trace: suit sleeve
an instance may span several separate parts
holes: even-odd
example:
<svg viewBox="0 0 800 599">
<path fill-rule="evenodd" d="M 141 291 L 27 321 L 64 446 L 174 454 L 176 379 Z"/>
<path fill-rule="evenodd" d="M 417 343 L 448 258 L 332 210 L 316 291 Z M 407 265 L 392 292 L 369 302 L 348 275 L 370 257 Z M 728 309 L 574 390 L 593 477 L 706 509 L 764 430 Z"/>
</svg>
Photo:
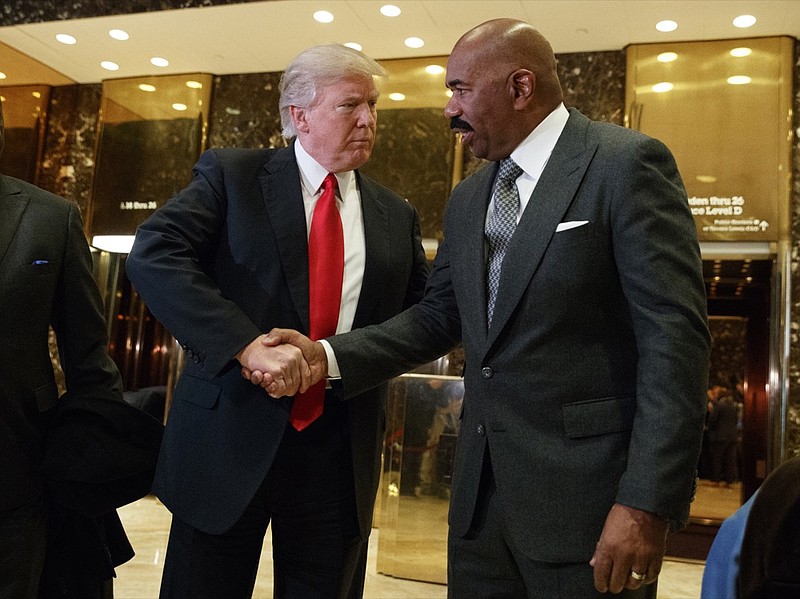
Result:
<svg viewBox="0 0 800 599">
<path fill-rule="evenodd" d="M 686 523 L 693 494 L 703 425 L 709 361 L 709 337 L 706 312 L 707 308 L 699 248 L 694 224 L 674 159 L 665 146 L 656 140 L 641 137 L 617 174 L 612 207 L 613 249 L 622 287 L 630 309 L 638 355 L 636 390 L 637 403 L 627 468 L 618 487 L 617 502 L 664 515 L 678 528 Z"/>
<path fill-rule="evenodd" d="M 224 297 L 213 277 L 213 262 L 225 229 L 227 202 L 223 170 L 213 151 L 206 151 L 195 166 L 193 181 L 139 226 L 134 244 L 126 262 L 126 272 L 152 312 L 204 369 L 209 378 L 218 375 L 241 349 L 262 333 L 257 326 L 234 301 Z"/>
<path fill-rule="evenodd" d="M 430 276 L 424 284 L 427 267 L 423 270 L 419 256 L 409 289 L 415 295 L 425 283 L 424 297 L 398 315 L 380 324 L 362 328 L 326 339 L 335 353 L 340 372 L 345 397 L 349 398 L 368 390 L 392 378 L 438 358 L 454 348 L 461 339 L 461 324 L 450 277 L 448 247 L 446 239 L 438 250 Z M 418 235 L 418 224 L 415 218 L 415 230 Z"/>
<path fill-rule="evenodd" d="M 62 368 L 64 372 L 67 390 L 74 396 L 122 399 L 122 382 L 117 368 L 108 352 L 108 337 L 106 321 L 103 315 L 103 303 L 92 272 L 92 260 L 77 207 L 70 205 L 66 222 L 67 232 L 62 269 L 60 273 L 54 298 L 52 326 L 56 334 Z"/>
</svg>

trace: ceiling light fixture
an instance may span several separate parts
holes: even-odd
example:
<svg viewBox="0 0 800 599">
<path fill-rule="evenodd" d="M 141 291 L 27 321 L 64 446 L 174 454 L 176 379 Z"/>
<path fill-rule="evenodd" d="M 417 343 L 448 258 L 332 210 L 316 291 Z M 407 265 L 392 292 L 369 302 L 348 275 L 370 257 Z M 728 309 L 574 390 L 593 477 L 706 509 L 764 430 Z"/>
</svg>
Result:
<svg viewBox="0 0 800 599">
<path fill-rule="evenodd" d="M 666 63 L 671 62 L 676 60 L 678 56 L 676 52 L 666 52 L 658 54 L 657 58 L 658 62 Z"/>
<path fill-rule="evenodd" d="M 110 61 L 101 61 L 100 66 L 104 69 L 111 71 L 116 71 L 120 68 L 118 64 L 114 62 Z"/>
<path fill-rule="evenodd" d="M 0 80 L 8 78 L 7 77 L 7 76 L 4 72 L 0 72 Z"/>
<path fill-rule="evenodd" d="M 150 84 L 143 83 L 138 85 L 138 89 L 142 91 L 149 92 L 154 92 L 156 91 L 156 87 L 154 85 Z"/>
<path fill-rule="evenodd" d="M 313 15 L 314 20 L 321 23 L 330 23 L 334 21 L 334 15 L 328 11 L 320 10 L 321 11 L 316 11 Z"/>
<path fill-rule="evenodd" d="M 394 5 L 389 4 L 381 6 L 380 11 L 381 14 L 387 17 L 398 17 L 401 13 L 401 9 Z"/>
<path fill-rule="evenodd" d="M 119 29 L 111 29 L 108 33 L 111 38 L 121 41 L 125 41 L 129 39 L 129 34 L 123 30 Z"/>
<path fill-rule="evenodd" d="M 172 108 L 177 111 L 186 111 L 189 107 L 185 104 L 181 103 L 172 103 Z"/>
<path fill-rule="evenodd" d="M 734 57 L 744 57 L 748 56 L 752 53 L 752 49 L 747 47 L 738 47 L 730 50 L 730 55 Z"/>
<path fill-rule="evenodd" d="M 434 64 L 425 67 L 425 71 L 429 74 L 434 75 L 439 75 L 445 72 L 445 68 L 440 65 Z"/>
<path fill-rule="evenodd" d="M 187 80 L 185 83 L 186 86 L 192 89 L 201 89 L 203 88 L 203 84 L 201 82 L 193 80 Z"/>
<path fill-rule="evenodd" d="M 73 45 L 77 43 L 77 39 L 69 34 L 60 33 L 55 36 L 56 40 L 64 44 L 69 45 Z"/>
<path fill-rule="evenodd" d="M 740 15 L 733 19 L 732 23 L 735 27 L 740 28 L 748 28 L 754 25 L 757 20 L 754 16 L 750 15 Z"/>
<path fill-rule="evenodd" d="M 662 20 L 656 24 L 656 29 L 661 32 L 670 32 L 674 31 L 678 28 L 678 24 L 674 21 L 670 20 Z"/>
<path fill-rule="evenodd" d="M 363 50 L 363 47 L 359 44 L 355 42 L 348 42 L 344 44 L 345 46 L 355 50 L 360 51 L 359 52 Z"/>
<path fill-rule="evenodd" d="M 390 100 L 397 101 L 401 101 L 405 100 L 406 96 L 404 94 L 397 92 L 393 92 L 395 93 L 390 93 L 388 96 Z"/>
<path fill-rule="evenodd" d="M 170 64 L 168 60 L 162 57 L 154 57 L 150 59 L 151 64 L 158 67 L 166 67 Z"/>
<path fill-rule="evenodd" d="M 752 79 L 748 76 L 742 75 L 738 75 L 736 76 L 732 76 L 727 79 L 727 82 L 732 85 L 745 85 L 751 83 Z"/>
<path fill-rule="evenodd" d="M 652 91 L 658 93 L 662 93 L 667 92 L 673 89 L 673 84 L 669 82 L 661 82 L 652 86 Z"/>
<path fill-rule="evenodd" d="M 403 42 L 407 47 L 417 49 L 415 48 L 420 48 L 424 46 L 424 42 L 421 38 L 415 37 L 409 37 Z"/>
</svg>

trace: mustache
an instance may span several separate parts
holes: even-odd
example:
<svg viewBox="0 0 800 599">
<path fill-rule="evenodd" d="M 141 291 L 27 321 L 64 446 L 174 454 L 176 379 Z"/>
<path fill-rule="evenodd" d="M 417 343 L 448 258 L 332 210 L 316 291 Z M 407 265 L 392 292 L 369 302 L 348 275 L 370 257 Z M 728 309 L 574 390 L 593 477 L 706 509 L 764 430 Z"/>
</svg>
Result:
<svg viewBox="0 0 800 599">
<path fill-rule="evenodd" d="M 450 121 L 450 129 L 461 129 L 469 131 L 473 130 L 471 126 L 465 121 L 457 117 L 452 117 Z"/>
</svg>

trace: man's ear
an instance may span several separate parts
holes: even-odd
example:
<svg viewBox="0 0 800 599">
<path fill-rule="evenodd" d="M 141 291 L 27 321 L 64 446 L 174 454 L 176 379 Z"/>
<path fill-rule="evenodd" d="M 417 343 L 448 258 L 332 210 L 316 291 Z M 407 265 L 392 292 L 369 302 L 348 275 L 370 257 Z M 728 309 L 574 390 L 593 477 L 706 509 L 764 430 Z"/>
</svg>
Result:
<svg viewBox="0 0 800 599">
<path fill-rule="evenodd" d="M 535 94 L 536 82 L 536 76 L 532 71 L 525 69 L 518 69 L 509 75 L 509 90 L 516 108 L 523 108 L 533 100 Z"/>
<path fill-rule="evenodd" d="M 297 131 L 304 133 L 308 133 L 307 109 L 298 106 L 290 105 L 290 114 L 294 125 Z"/>
</svg>

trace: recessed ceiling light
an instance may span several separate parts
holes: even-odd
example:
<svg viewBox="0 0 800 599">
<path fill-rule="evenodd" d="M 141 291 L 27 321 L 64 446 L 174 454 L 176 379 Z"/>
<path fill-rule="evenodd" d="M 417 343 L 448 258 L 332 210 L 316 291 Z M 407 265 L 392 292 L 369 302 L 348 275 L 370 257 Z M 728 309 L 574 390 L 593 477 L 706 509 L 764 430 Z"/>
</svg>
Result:
<svg viewBox="0 0 800 599">
<path fill-rule="evenodd" d="M 189 107 L 185 104 L 181 103 L 172 103 L 172 108 L 177 111 L 186 111 Z"/>
<path fill-rule="evenodd" d="M 185 83 L 186 86 L 192 89 L 201 89 L 203 88 L 203 84 L 201 82 L 193 80 L 187 80 Z"/>
<path fill-rule="evenodd" d="M 751 83 L 752 79 L 748 76 L 742 75 L 738 75 L 736 76 L 732 76 L 727 79 L 727 82 L 732 85 L 745 85 Z"/>
<path fill-rule="evenodd" d="M 0 79 L 6 79 L 7 75 L 3 72 L 0 72 Z"/>
<path fill-rule="evenodd" d="M 388 96 L 391 100 L 396 101 L 401 101 L 405 100 L 406 96 L 402 93 L 394 92 L 395 93 L 390 93 Z"/>
<path fill-rule="evenodd" d="M 678 25 L 675 21 L 669 20 L 662 20 L 656 24 L 656 29 L 661 32 L 669 32 L 677 30 Z"/>
<path fill-rule="evenodd" d="M 738 28 L 747 28 L 753 26 L 757 20 L 754 16 L 750 15 L 741 15 L 732 20 L 733 25 Z"/>
<path fill-rule="evenodd" d="M 453 95 L 453 91 L 449 89 L 448 88 L 445 92 L 445 95 L 449 98 L 451 98 Z"/>
<path fill-rule="evenodd" d="M 118 64 L 111 61 L 102 61 L 100 64 L 101 67 L 107 70 L 112 71 L 116 71 L 120 68 Z"/>
<path fill-rule="evenodd" d="M 31 95 L 35 98 L 41 98 L 41 93 L 38 91 L 33 91 Z"/>
<path fill-rule="evenodd" d="M 738 47 L 730 50 L 730 55 L 734 57 L 743 57 L 748 56 L 752 53 L 752 49 L 747 47 Z"/>
<path fill-rule="evenodd" d="M 667 92 L 673 89 L 673 84 L 669 82 L 661 82 L 652 86 L 651 90 L 657 93 L 662 93 Z"/>
<path fill-rule="evenodd" d="M 121 41 L 129 40 L 129 34 L 123 30 L 119 29 L 111 29 L 108 33 L 111 38 Z"/>
<path fill-rule="evenodd" d="M 142 91 L 149 92 L 155 92 L 157 87 L 153 86 L 155 85 L 142 83 L 138 85 L 138 89 Z"/>
<path fill-rule="evenodd" d="M 167 59 L 160 57 L 154 57 L 150 59 L 151 64 L 158 67 L 165 67 L 169 66 L 169 62 Z"/>
<path fill-rule="evenodd" d="M 404 42 L 405 45 L 410 48 L 420 48 L 424 46 L 424 42 L 421 38 L 415 37 L 408 37 Z"/>
<path fill-rule="evenodd" d="M 77 39 L 69 34 L 60 33 L 55 36 L 57 41 L 61 42 L 61 43 L 69 45 L 73 45 L 77 43 Z"/>
<path fill-rule="evenodd" d="M 445 72 L 445 68 L 440 65 L 434 64 L 425 67 L 426 72 L 432 75 L 437 75 L 441 74 Z"/>
<path fill-rule="evenodd" d="M 401 13 L 401 9 L 394 5 L 389 4 L 381 6 L 380 10 L 381 14 L 387 17 L 398 17 Z"/>
<path fill-rule="evenodd" d="M 317 21 L 321 23 L 330 23 L 334 21 L 334 15 L 328 11 L 321 10 L 317 11 L 313 14 L 313 18 Z"/>
<path fill-rule="evenodd" d="M 345 46 L 358 51 L 362 51 L 363 47 L 359 44 L 355 42 L 348 42 L 344 44 Z"/>
<path fill-rule="evenodd" d="M 657 61 L 664 63 L 675 61 L 678 57 L 677 53 L 673 52 L 666 52 L 660 53 L 657 57 Z"/>
</svg>

